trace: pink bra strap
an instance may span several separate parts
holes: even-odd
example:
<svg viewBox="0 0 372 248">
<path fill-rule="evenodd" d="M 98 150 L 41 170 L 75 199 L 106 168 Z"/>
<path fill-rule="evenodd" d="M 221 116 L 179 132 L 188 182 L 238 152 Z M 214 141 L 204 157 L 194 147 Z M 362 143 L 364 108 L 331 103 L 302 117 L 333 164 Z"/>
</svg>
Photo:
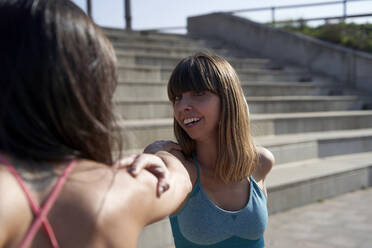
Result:
<svg viewBox="0 0 372 248">
<path fill-rule="evenodd" d="M 40 209 L 38 204 L 33 199 L 31 194 L 24 183 L 22 179 L 18 173 L 11 164 L 4 159 L 0 157 L 0 161 L 5 165 L 14 176 L 17 181 L 24 192 L 29 202 L 34 213 L 36 218 L 31 226 L 28 231 L 19 248 L 24 248 L 29 246 L 40 227 L 42 224 L 44 229 L 47 233 L 50 239 L 53 248 L 59 248 L 59 246 L 52 228 L 47 218 L 46 218 L 49 212 L 62 188 L 68 176 L 77 162 L 75 160 L 71 161 L 64 171 L 62 175 L 61 175 L 51 193 L 43 205 L 41 209 Z"/>
</svg>

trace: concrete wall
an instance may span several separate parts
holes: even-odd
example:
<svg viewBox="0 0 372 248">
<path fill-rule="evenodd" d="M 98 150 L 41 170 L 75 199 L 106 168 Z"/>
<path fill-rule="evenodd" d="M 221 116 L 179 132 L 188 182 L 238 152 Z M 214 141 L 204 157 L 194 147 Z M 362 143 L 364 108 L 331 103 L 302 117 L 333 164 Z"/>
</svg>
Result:
<svg viewBox="0 0 372 248">
<path fill-rule="evenodd" d="M 213 13 L 207 15 L 197 16 L 188 18 L 188 34 L 194 37 L 210 38 L 223 40 L 241 48 L 259 55 L 281 62 L 299 65 L 306 68 L 311 72 L 320 74 L 330 76 L 339 82 L 348 84 L 362 89 L 366 89 L 372 92 L 372 55 L 366 53 L 358 52 L 302 35 L 288 32 L 261 24 L 242 18 L 228 14 L 220 13 Z"/>
</svg>

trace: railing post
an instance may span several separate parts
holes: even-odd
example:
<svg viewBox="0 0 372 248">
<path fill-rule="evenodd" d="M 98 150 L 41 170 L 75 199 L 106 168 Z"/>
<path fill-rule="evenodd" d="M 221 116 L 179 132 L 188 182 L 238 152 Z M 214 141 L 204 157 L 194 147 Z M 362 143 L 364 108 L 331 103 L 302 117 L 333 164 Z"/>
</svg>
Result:
<svg viewBox="0 0 372 248">
<path fill-rule="evenodd" d="M 275 25 L 275 7 L 271 7 L 271 12 L 272 20 L 272 24 Z"/>
<path fill-rule="evenodd" d="M 91 0 L 87 0 L 87 12 L 88 16 L 92 18 L 92 5 Z"/>
<path fill-rule="evenodd" d="M 302 18 L 299 19 L 300 28 L 303 29 L 306 27 L 306 21 Z"/>
<path fill-rule="evenodd" d="M 131 20 L 132 19 L 131 14 L 131 7 L 130 0 L 124 0 L 125 2 L 125 18 L 126 28 L 127 30 L 131 30 L 132 29 L 132 25 Z"/>
<path fill-rule="evenodd" d="M 343 22 L 347 21 L 346 20 L 347 14 L 347 0 L 344 0 L 343 3 Z"/>
</svg>

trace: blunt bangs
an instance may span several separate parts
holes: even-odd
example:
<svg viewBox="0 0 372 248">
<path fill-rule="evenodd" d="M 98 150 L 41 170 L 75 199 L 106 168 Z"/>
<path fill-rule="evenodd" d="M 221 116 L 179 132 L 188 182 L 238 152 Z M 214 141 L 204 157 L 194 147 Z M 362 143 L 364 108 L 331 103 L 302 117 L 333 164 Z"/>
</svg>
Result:
<svg viewBox="0 0 372 248">
<path fill-rule="evenodd" d="M 196 55 L 188 57 L 182 60 L 178 63 L 176 67 L 173 71 L 168 83 L 168 97 L 171 102 L 174 102 L 175 97 L 180 95 L 185 92 L 190 91 L 209 91 L 213 93 L 218 94 L 218 90 L 219 78 L 217 74 L 218 70 L 216 66 L 213 61 L 205 57 L 205 54 L 196 54 Z"/>
</svg>

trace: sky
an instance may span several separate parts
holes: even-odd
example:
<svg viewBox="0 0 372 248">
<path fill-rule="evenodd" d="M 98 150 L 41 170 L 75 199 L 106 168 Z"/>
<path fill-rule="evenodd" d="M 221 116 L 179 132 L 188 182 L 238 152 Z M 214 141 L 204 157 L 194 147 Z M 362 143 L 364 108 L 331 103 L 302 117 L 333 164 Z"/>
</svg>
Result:
<svg viewBox="0 0 372 248">
<path fill-rule="evenodd" d="M 336 0 L 264 0 L 257 1 L 249 0 L 131 0 L 132 24 L 132 28 L 136 30 L 170 27 L 185 27 L 186 23 L 187 17 L 214 12 L 227 11 L 241 9 L 299 4 L 314 3 L 334 1 Z M 92 0 L 93 16 L 94 21 L 102 26 L 108 27 L 125 28 L 124 15 L 124 0 Z M 313 7 L 294 9 L 276 10 L 276 20 L 280 20 L 334 16 L 339 16 L 343 14 L 343 4 L 335 5 Z M 350 1 L 347 5 L 347 14 L 353 14 L 372 13 L 372 0 L 364 0 L 362 1 Z M 263 22 L 271 21 L 271 11 L 253 12 L 238 14 L 254 21 Z M 348 20 L 348 22 L 365 23 L 367 22 L 372 23 L 372 17 L 367 18 L 357 18 Z M 86 0 L 72 0 L 84 10 L 86 10 Z M 321 24 L 318 22 L 312 25 Z M 185 32 L 180 30 L 176 32 Z"/>
</svg>

